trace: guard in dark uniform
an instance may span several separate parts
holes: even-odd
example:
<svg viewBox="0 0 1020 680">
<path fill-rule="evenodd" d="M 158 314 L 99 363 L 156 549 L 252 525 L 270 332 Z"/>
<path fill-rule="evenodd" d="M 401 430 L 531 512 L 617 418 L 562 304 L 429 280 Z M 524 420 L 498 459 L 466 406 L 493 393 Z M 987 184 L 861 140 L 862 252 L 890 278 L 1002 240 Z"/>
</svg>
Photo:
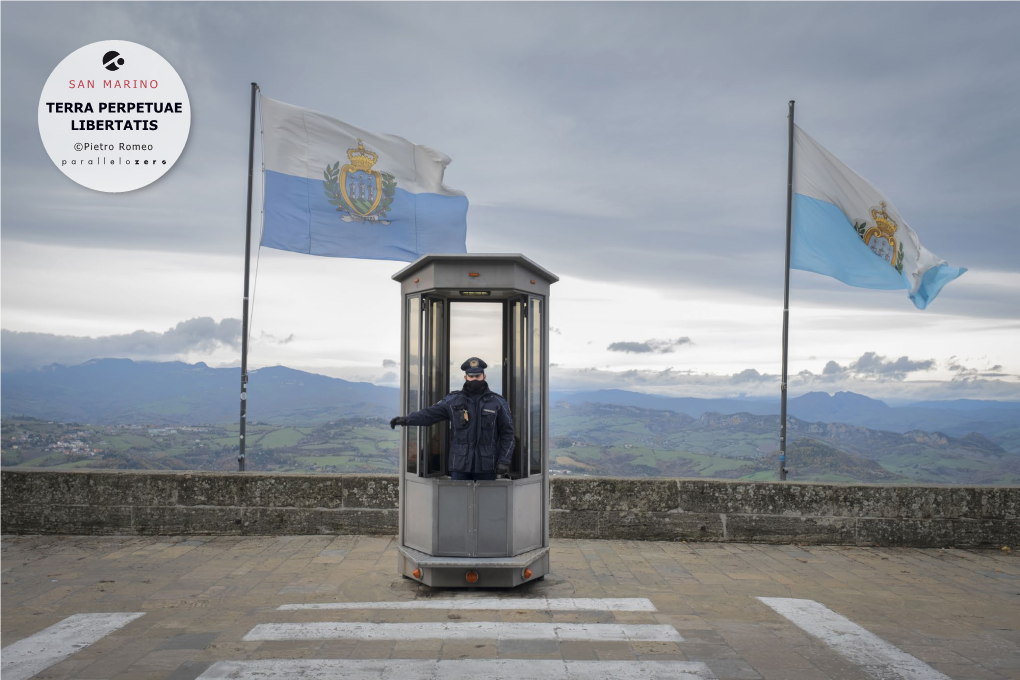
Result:
<svg viewBox="0 0 1020 680">
<path fill-rule="evenodd" d="M 448 419 L 452 431 L 448 467 L 451 478 L 455 480 L 491 480 L 508 472 L 514 447 L 513 421 L 507 403 L 503 397 L 489 390 L 484 373 L 487 364 L 476 356 L 462 363 L 461 370 L 465 371 L 465 382 L 462 390 L 453 391 L 437 404 L 409 414 L 404 417 L 396 417 L 390 420 L 391 429 L 397 425 L 426 426 Z"/>
</svg>

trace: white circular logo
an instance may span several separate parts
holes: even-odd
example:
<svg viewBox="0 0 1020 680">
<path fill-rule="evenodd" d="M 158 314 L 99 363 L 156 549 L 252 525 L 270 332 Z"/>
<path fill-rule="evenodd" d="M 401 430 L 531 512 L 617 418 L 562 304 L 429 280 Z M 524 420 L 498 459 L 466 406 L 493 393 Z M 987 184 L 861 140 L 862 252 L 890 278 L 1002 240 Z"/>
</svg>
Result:
<svg viewBox="0 0 1020 680">
<path fill-rule="evenodd" d="M 112 40 L 93 43 L 71 53 L 52 72 L 43 89 L 39 105 L 39 125 L 42 141 L 51 159 L 64 174 L 82 186 L 105 192 L 126 192 L 149 185 L 168 171 L 183 152 L 190 130 L 191 108 L 184 84 L 173 67 L 153 50 L 133 42 Z"/>
</svg>

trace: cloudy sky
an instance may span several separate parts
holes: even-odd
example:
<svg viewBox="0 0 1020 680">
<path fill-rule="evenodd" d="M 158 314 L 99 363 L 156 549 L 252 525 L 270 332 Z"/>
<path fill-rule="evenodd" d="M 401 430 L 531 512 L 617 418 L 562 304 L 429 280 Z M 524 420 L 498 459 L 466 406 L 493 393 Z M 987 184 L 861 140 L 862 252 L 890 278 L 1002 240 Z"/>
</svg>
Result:
<svg viewBox="0 0 1020 680">
<path fill-rule="evenodd" d="M 969 271 L 920 312 L 903 292 L 860 289 L 798 270 L 791 276 L 791 394 L 849 389 L 883 399 L 1020 398 L 1020 230 L 1020 52 L 1014 42 L 1020 4 L 793 4 L 185 3 L 41 4 L 2 2 L 2 99 L 2 366 L 6 370 L 109 356 L 238 365 L 250 81 L 258 81 L 264 95 L 437 148 L 454 158 L 445 179 L 470 198 L 468 248 L 471 252 L 521 252 L 562 277 L 551 297 L 553 389 L 615 387 L 689 396 L 779 395 L 788 100 L 795 99 L 800 127 L 890 196 L 929 250 Z M 36 111 L 42 86 L 57 63 L 79 47 L 108 38 L 138 42 L 163 55 L 182 75 L 193 109 L 190 139 L 178 163 L 154 185 L 125 194 L 104 194 L 79 187 L 52 164 L 40 140 Z M 398 356 L 399 262 L 320 258 L 265 249 L 259 254 L 250 366 L 281 364 L 340 377 L 393 384 Z"/>
</svg>

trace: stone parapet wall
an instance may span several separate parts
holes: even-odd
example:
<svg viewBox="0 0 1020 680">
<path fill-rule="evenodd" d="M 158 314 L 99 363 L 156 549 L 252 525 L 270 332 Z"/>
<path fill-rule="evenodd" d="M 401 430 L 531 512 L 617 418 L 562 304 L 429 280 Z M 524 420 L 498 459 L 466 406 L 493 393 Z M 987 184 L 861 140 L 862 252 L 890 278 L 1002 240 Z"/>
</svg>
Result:
<svg viewBox="0 0 1020 680">
<path fill-rule="evenodd" d="M 934 547 L 1020 546 L 1020 487 L 902 486 L 680 479 L 553 478 L 550 529 L 552 537 Z M 397 475 L 314 475 L 186 472 L 3 470 L 0 529 L 5 533 L 40 534 L 349 534 L 394 535 L 397 531 Z"/>
<path fill-rule="evenodd" d="M 855 485 L 814 483 L 684 479 L 555 478 L 552 487 L 551 534 L 562 536 L 614 539 L 674 540 L 935 547 L 1020 545 L 1020 487 Z"/>
<path fill-rule="evenodd" d="M 398 477 L 394 475 L 293 475 L 287 474 L 141 471 L 1 471 L 0 523 L 4 533 L 93 534 L 155 534 L 160 535 L 221 534 L 271 535 L 286 534 L 350 534 L 391 535 L 397 532 Z"/>
</svg>

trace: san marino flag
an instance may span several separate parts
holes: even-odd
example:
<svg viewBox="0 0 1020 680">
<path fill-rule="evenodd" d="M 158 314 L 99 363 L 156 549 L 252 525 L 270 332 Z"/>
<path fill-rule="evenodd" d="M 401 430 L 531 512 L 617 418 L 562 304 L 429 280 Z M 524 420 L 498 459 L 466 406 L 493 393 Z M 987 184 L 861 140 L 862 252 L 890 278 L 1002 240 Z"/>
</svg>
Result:
<svg viewBox="0 0 1020 680">
<path fill-rule="evenodd" d="M 791 268 L 828 275 L 852 286 L 877 289 L 906 289 L 917 308 L 924 309 L 938 294 L 943 287 L 966 271 L 963 267 L 952 267 L 922 246 L 913 230 L 907 225 L 891 201 L 866 180 L 836 158 L 795 125 L 793 171 L 793 189 L 794 195 L 791 250 Z"/>
<path fill-rule="evenodd" d="M 440 152 L 393 135 L 374 134 L 316 112 L 261 97 L 265 177 L 263 246 L 322 256 L 412 261 L 427 253 L 466 253 L 466 218 L 468 202 L 464 194 L 443 184 L 444 172 L 451 159 Z"/>
</svg>

